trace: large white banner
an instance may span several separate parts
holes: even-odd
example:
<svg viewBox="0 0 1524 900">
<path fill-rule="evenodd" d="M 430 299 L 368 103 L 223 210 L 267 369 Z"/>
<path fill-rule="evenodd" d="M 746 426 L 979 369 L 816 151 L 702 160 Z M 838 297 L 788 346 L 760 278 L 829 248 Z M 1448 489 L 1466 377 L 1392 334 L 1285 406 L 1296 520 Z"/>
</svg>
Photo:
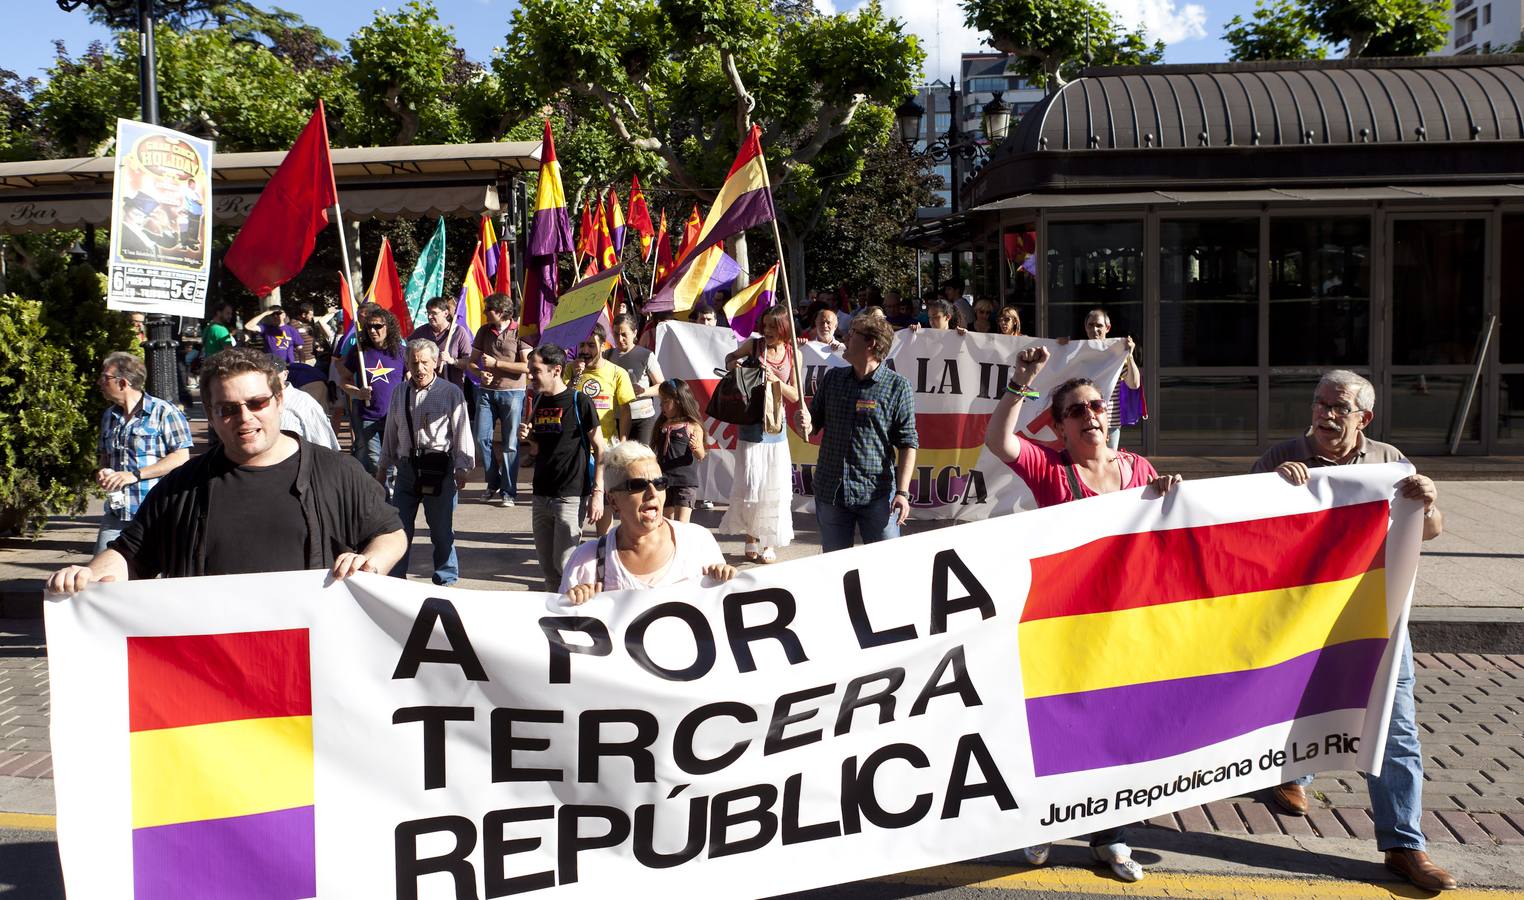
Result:
<svg viewBox="0 0 1524 900">
<path fill-rule="evenodd" d="M 1316 470 L 1304 488 L 1272 474 L 1187 483 L 1162 500 L 1143 488 L 746 571 L 729 584 L 603 594 L 575 609 L 546 594 L 464 591 L 369 575 L 330 585 L 316 572 L 106 584 L 46 605 L 59 838 L 67 889 L 75 897 L 500 897 L 539 889 L 570 897 L 766 896 L 955 861 L 1146 819 L 1328 769 L 1378 769 L 1417 556 L 1422 510 L 1392 492 L 1409 468 L 1400 464 Z"/>
<path fill-rule="evenodd" d="M 211 178 L 213 143 L 162 127 L 120 118 L 117 123 L 116 154 L 113 190 L 107 299 L 109 308 L 131 312 L 160 313 L 199 318 L 203 315 L 211 258 Z"/>
<path fill-rule="evenodd" d="M 1090 377 L 1104 396 L 1111 396 L 1126 357 L 1125 339 L 1059 342 L 1046 339 L 923 329 L 898 331 L 885 363 L 909 379 L 915 396 L 919 447 L 910 498 L 915 518 L 973 520 L 1036 506 L 1026 485 L 983 446 L 986 425 L 1009 380 L 1016 353 L 1030 346 L 1047 346 L 1052 357 L 1031 387 L 1042 396 L 1025 404 L 1018 424 L 1024 436 L 1058 447 L 1048 410 L 1050 391 L 1072 377 Z M 734 333 L 728 328 L 665 321 L 658 326 L 656 345 L 658 363 L 665 376 L 687 379 L 703 409 L 723 370 L 725 356 L 736 348 Z M 699 466 L 701 497 L 720 502 L 727 501 L 732 486 L 737 442 L 737 427 L 706 418 L 710 453 Z M 796 510 L 812 511 L 812 481 L 819 448 L 790 433 Z M 840 354 L 811 341 L 799 349 L 807 400 L 823 370 L 847 364 Z"/>
</svg>

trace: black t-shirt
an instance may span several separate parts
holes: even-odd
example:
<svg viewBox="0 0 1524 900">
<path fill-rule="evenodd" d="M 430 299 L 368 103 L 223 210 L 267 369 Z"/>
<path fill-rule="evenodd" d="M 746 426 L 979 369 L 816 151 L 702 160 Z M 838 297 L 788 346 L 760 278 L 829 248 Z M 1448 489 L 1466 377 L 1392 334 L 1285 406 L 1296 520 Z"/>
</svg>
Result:
<svg viewBox="0 0 1524 900">
<path fill-rule="evenodd" d="M 538 496 L 575 497 L 590 493 L 592 485 L 586 478 L 593 431 L 598 428 L 597 413 L 590 399 L 581 393 L 568 388 L 558 395 L 537 397 L 531 421 L 531 434 L 539 447 L 533 479 L 533 494 Z M 582 434 L 578 434 L 577 424 L 580 419 Z M 577 405 L 575 409 L 570 405 L 574 398 Z"/>
<path fill-rule="evenodd" d="M 307 526 L 294 488 L 298 472 L 299 454 L 293 454 L 284 461 L 268 467 L 236 466 L 216 479 L 212 487 L 212 509 L 207 517 L 205 550 L 207 574 L 237 574 L 299 570 L 306 568 Z"/>
</svg>

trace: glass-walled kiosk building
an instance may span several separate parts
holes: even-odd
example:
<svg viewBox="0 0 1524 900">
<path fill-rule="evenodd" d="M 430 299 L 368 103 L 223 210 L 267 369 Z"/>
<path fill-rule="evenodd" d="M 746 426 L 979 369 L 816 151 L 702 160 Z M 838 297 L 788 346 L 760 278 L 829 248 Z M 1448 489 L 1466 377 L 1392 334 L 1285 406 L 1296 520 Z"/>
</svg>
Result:
<svg viewBox="0 0 1524 900">
<path fill-rule="evenodd" d="M 1099 305 L 1111 314 L 1116 335 L 1132 334 L 1138 342 L 1150 417 L 1127 441 L 1147 453 L 1252 454 L 1307 427 L 1311 391 L 1319 371 L 1335 366 L 1358 370 L 1377 385 L 1378 412 L 1370 433 L 1415 454 L 1446 452 L 1457 435 L 1459 453 L 1524 453 L 1524 56 L 1170 66 L 1090 70 L 1033 109 L 964 189 L 966 214 L 910 233 L 910 242 L 955 239 L 980 256 L 985 277 L 969 289 L 1017 304 L 1032 335 L 1078 337 L 1085 312 Z"/>
</svg>

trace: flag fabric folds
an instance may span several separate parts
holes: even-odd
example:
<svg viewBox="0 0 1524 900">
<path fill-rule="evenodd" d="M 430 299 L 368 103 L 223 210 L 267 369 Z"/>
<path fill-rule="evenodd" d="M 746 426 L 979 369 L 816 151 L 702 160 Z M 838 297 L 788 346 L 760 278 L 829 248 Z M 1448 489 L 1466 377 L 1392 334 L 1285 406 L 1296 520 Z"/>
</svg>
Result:
<svg viewBox="0 0 1524 900">
<path fill-rule="evenodd" d="M 550 121 L 546 119 L 544 123 L 540 171 L 534 212 L 526 253 L 531 257 L 574 251 L 571 228 Z"/>
<path fill-rule="evenodd" d="M 649 260 L 655 231 L 640 183 L 637 175 L 632 177 L 631 193 L 629 199 L 629 211 L 626 217 L 628 227 L 636 232 L 640 238 L 642 260 Z"/>
<path fill-rule="evenodd" d="M 654 286 L 659 288 L 665 281 L 673 266 L 672 246 L 668 231 L 666 212 L 663 210 L 660 216 L 660 222 L 655 240 L 654 273 Z"/>
<path fill-rule="evenodd" d="M 223 897 L 298 898 L 316 896 L 314 754 L 309 636 L 306 628 L 276 631 L 126 638 L 127 688 L 132 805 L 133 896 L 137 898 Z"/>
<path fill-rule="evenodd" d="M 466 329 L 473 337 L 485 321 L 484 314 L 485 300 L 492 292 L 492 286 L 486 272 L 486 264 L 482 245 L 480 240 L 476 246 L 462 282 L 462 286 L 457 300 L 456 321 L 459 326 Z"/>
<path fill-rule="evenodd" d="M 607 207 L 612 248 L 614 252 L 615 262 L 622 261 L 622 252 L 626 237 L 626 223 L 620 200 L 615 190 L 611 188 L 608 196 Z"/>
<path fill-rule="evenodd" d="M 599 205 L 596 215 L 596 241 L 595 262 L 598 272 L 610 268 L 618 263 L 618 255 L 614 248 L 609 211 L 609 205 L 606 197 Z"/>
<path fill-rule="evenodd" d="M 596 239 L 593 210 L 594 201 L 589 200 L 583 203 L 575 247 L 575 252 L 579 259 L 592 256 L 596 253 Z"/>
<path fill-rule="evenodd" d="M 1389 503 L 1377 501 L 1294 515 L 1106 537 L 1059 554 L 1031 560 L 1032 584 L 1044 586 L 1030 595 L 1018 628 L 1023 686 L 1036 776 L 1054 775 L 1162 759 L 1305 716 L 1365 707 L 1387 643 L 1385 556 Z M 1222 634 L 1256 635 L 1253 641 L 1221 642 Z M 1159 580 L 1138 584 L 1139 572 L 1159 573 Z"/>
<path fill-rule="evenodd" d="M 592 333 L 594 325 L 607 313 L 607 308 L 622 269 L 616 266 L 577 283 L 562 294 L 548 325 L 542 326 L 540 345 L 549 343 L 572 351 Z"/>
<path fill-rule="evenodd" d="M 760 144 L 760 126 L 754 125 L 743 141 L 724 184 L 704 220 L 703 225 L 688 252 L 695 253 L 747 229 L 774 220 L 775 214 Z"/>
<path fill-rule="evenodd" d="M 444 289 L 445 251 L 445 220 L 440 217 L 434 234 L 421 252 L 415 267 L 405 288 L 404 293 L 412 327 L 418 327 L 427 320 L 426 305 L 428 301 L 442 294 Z"/>
<path fill-rule="evenodd" d="M 775 262 L 762 276 L 732 297 L 725 305 L 726 316 L 738 339 L 746 339 L 758 330 L 762 316 L 774 303 L 778 267 Z"/>
<path fill-rule="evenodd" d="M 684 225 L 682 237 L 675 260 L 676 264 L 681 265 L 693 249 L 703 225 L 703 218 L 699 212 L 699 208 L 696 203 Z"/>
<path fill-rule="evenodd" d="M 670 310 L 680 318 L 686 318 L 699 300 L 713 302 L 717 294 L 730 290 L 738 277 L 743 274 L 738 264 L 719 246 L 713 246 L 698 254 L 686 268 L 681 268 L 646 304 L 646 311 Z"/>
<path fill-rule="evenodd" d="M 260 195 L 225 256 L 225 264 L 251 292 L 262 297 L 297 274 L 310 258 L 318 232 L 328 224 L 328 209 L 336 205 L 338 198 L 331 164 L 324 106 L 321 100 L 311 118 Z"/>
<path fill-rule="evenodd" d="M 413 327 L 412 321 L 395 265 L 388 238 L 383 238 L 374 273 L 365 295 L 366 301 L 374 303 L 389 311 L 398 319 L 400 335 L 404 340 L 409 337 Z"/>
</svg>

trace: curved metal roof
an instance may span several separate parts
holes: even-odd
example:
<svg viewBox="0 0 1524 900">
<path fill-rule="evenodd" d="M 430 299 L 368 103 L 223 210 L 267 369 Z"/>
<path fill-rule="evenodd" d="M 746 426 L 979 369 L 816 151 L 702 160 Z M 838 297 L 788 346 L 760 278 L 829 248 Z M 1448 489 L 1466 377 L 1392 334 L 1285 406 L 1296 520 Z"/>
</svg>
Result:
<svg viewBox="0 0 1524 900">
<path fill-rule="evenodd" d="M 1250 186 L 1375 178 L 1386 184 L 1408 177 L 1431 183 L 1437 178 L 1517 180 L 1524 167 L 1524 54 L 1457 57 L 1097 68 L 1088 70 L 1029 111 L 967 189 L 976 204 L 1035 189 L 1151 189 L 1204 182 Z"/>
<path fill-rule="evenodd" d="M 1282 146 L 1524 139 L 1524 56 L 1468 57 L 1438 59 L 1364 60 L 1309 63 L 1291 62 L 1091 69 L 1028 112 L 1010 143 L 1014 152 L 1049 150 Z"/>
</svg>

